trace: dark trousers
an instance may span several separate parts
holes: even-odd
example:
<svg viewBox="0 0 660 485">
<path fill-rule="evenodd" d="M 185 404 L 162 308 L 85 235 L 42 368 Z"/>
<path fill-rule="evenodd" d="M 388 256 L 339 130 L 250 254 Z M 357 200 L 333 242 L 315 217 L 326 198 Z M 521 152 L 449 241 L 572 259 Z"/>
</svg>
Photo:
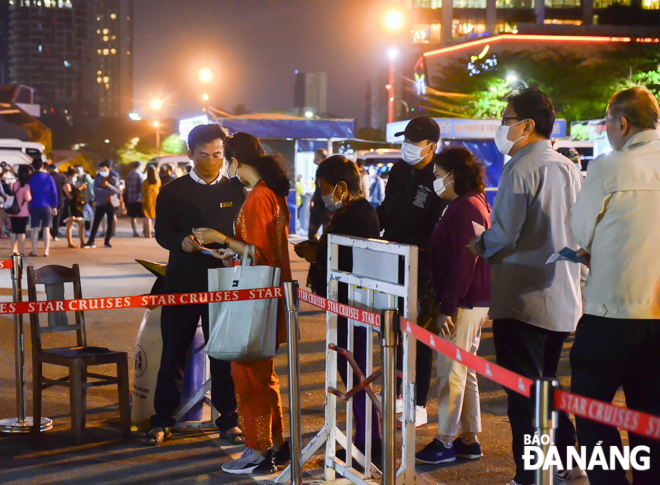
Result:
<svg viewBox="0 0 660 485">
<path fill-rule="evenodd" d="M 415 402 L 417 406 L 426 407 L 427 401 L 431 381 L 433 364 L 434 352 L 431 348 L 418 341 L 416 345 L 416 368 L 415 391 Z M 403 345 L 397 346 L 397 367 L 400 372 L 403 368 L 403 361 L 404 357 L 403 350 Z M 401 386 L 402 380 L 397 376 L 397 388 L 401 394 Z"/>
<path fill-rule="evenodd" d="M 94 244 L 95 238 L 100 224 L 105 214 L 107 214 L 107 230 L 105 236 L 105 244 L 109 244 L 111 238 L 114 231 L 115 221 L 114 223 L 115 208 L 111 205 L 97 205 L 94 217 L 94 219 L 89 239 L 87 244 Z"/>
<path fill-rule="evenodd" d="M 498 319 L 493 321 L 493 332 L 497 364 L 507 369 L 530 379 L 545 377 L 556 377 L 557 370 L 561 355 L 563 344 L 570 332 L 555 332 L 513 319 Z M 514 480 L 522 485 L 535 484 L 535 470 L 525 471 L 523 459 L 525 435 L 533 436 L 536 432 L 533 423 L 534 408 L 532 400 L 512 390 L 505 388 L 508 398 L 508 414 L 513 438 L 512 448 L 516 469 Z M 567 449 L 575 445 L 576 441 L 575 429 L 567 414 L 563 412 L 559 414 L 558 426 L 555 436 L 555 441 L 562 463 L 566 463 Z"/>
<path fill-rule="evenodd" d="M 614 319 L 584 314 L 579 323 L 570 357 L 572 372 L 571 392 L 606 402 L 612 401 L 618 388 L 622 385 L 628 408 L 660 416 L 660 319 L 652 320 Z M 606 456 L 609 459 L 611 447 L 623 448 L 619 432 L 616 428 L 582 418 L 576 417 L 577 433 L 580 447 L 586 447 L 590 457 L 595 447 L 599 441 Z M 633 470 L 633 485 L 660 484 L 660 442 L 634 433 L 628 433 L 631 452 L 637 446 L 648 446 L 650 450 L 650 469 L 646 471 Z M 628 485 L 624 470 L 619 468 L 611 471 L 596 469 L 587 472 L 591 485 Z M 646 452 L 638 456 L 648 456 Z"/>
<path fill-rule="evenodd" d="M 161 320 L 161 330 L 163 347 L 154 400 L 155 415 L 151 417 L 151 426 L 172 426 L 176 423 L 172 416 L 181 404 L 184 372 L 187 354 L 191 347 L 200 317 L 205 340 L 208 341 L 209 327 L 208 305 L 201 304 L 169 306 L 162 307 Z M 210 358 L 210 368 L 212 384 L 212 404 L 221 415 L 216 422 L 221 431 L 225 431 L 238 425 L 237 405 L 234 385 L 231 375 L 231 363 Z"/>
<path fill-rule="evenodd" d="M 364 451 L 365 439 L 366 407 L 366 403 L 368 398 L 365 391 L 361 391 L 352 398 L 352 404 L 355 421 L 356 434 L 354 443 L 360 450 Z M 354 327 L 354 349 L 353 356 L 362 371 L 366 377 L 366 367 L 367 355 L 366 351 L 368 338 L 373 338 L 372 334 L 372 330 L 362 327 Z M 377 452 L 381 452 L 381 433 L 379 415 L 375 405 L 372 405 L 372 431 L 371 435 L 372 451 Z M 346 318 L 338 317 L 338 347 L 347 348 L 348 343 L 348 324 Z M 338 371 L 345 385 L 346 384 L 348 375 L 347 360 L 339 354 L 338 359 Z M 353 373 L 353 388 L 358 384 L 358 377 Z"/>
<path fill-rule="evenodd" d="M 59 233 L 64 207 L 59 207 L 56 215 L 53 215 L 52 219 L 52 223 L 50 231 L 53 238 L 55 237 L 59 237 Z"/>
</svg>

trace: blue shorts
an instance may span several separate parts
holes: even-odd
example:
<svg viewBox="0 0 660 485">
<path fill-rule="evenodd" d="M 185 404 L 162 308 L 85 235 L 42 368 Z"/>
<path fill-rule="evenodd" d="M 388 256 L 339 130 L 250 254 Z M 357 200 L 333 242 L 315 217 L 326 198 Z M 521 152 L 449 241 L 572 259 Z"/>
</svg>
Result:
<svg viewBox="0 0 660 485">
<path fill-rule="evenodd" d="M 51 206 L 45 206 L 47 207 L 35 208 L 29 208 L 30 217 L 31 221 L 31 228 L 40 228 L 38 227 L 46 228 L 50 227 L 52 223 L 53 211 Z"/>
</svg>

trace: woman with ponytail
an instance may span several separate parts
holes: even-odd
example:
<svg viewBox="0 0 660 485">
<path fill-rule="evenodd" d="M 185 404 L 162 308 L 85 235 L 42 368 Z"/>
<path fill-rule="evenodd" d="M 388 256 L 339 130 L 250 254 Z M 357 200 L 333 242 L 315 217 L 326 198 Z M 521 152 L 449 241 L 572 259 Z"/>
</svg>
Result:
<svg viewBox="0 0 660 485">
<path fill-rule="evenodd" d="M 239 132 L 224 140 L 224 154 L 227 173 L 233 183 L 250 188 L 250 192 L 239 212 L 235 226 L 236 238 L 231 238 L 210 228 L 199 228 L 194 230 L 194 234 L 202 244 L 219 243 L 226 249 L 215 253 L 229 266 L 233 265 L 234 254 L 242 255 L 246 244 L 254 246 L 256 264 L 272 266 L 281 268 L 281 281 L 292 280 L 288 250 L 288 229 L 290 217 L 286 200 L 290 188 L 289 175 L 283 157 L 275 154 L 266 155 L 258 139 L 251 135 Z M 289 461 L 290 450 L 283 437 L 283 419 L 278 378 L 274 369 L 274 359 L 250 362 L 232 362 L 232 376 L 235 384 L 241 428 L 244 432 L 246 449 L 241 457 L 223 466 L 223 471 L 233 474 L 269 474 L 276 471 L 276 465 L 283 466 Z M 283 302 L 278 303 L 278 324 L 277 333 L 278 343 L 286 342 L 286 317 Z"/>
</svg>

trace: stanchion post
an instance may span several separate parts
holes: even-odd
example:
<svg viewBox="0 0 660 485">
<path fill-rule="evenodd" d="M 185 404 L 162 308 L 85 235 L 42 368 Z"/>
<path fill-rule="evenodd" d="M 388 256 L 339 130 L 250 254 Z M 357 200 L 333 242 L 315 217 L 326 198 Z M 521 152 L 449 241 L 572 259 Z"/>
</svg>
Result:
<svg viewBox="0 0 660 485">
<path fill-rule="evenodd" d="M 297 295 L 298 281 L 290 281 L 283 284 L 288 326 L 288 353 L 289 375 L 289 389 L 291 456 L 291 484 L 302 485 L 302 444 L 301 411 L 299 391 L 299 350 L 298 346 L 299 336 L 299 327 L 298 314 L 299 304 Z"/>
<path fill-rule="evenodd" d="M 396 353 L 397 337 L 399 330 L 399 316 L 396 310 L 388 309 L 381 311 L 381 340 L 383 379 L 382 426 L 383 448 L 383 485 L 396 485 L 396 457 L 395 453 L 396 439 L 396 415 L 395 411 L 396 389 Z"/>
<path fill-rule="evenodd" d="M 25 381 L 24 358 L 24 342 L 22 314 L 14 314 L 15 334 L 15 351 L 16 395 L 17 416 L 18 424 L 21 425 L 25 423 L 26 414 L 25 405 Z M 23 261 L 21 255 L 12 255 L 12 271 L 13 301 L 17 302 L 21 301 Z"/>
<path fill-rule="evenodd" d="M 534 390 L 534 401 L 535 405 L 534 424 L 544 457 L 548 456 L 548 452 L 555 442 L 555 431 L 557 427 L 558 419 L 558 414 L 554 407 L 554 392 L 559 386 L 558 380 L 554 378 L 535 379 Z M 554 467 L 552 466 L 545 470 L 541 467 L 536 470 L 536 485 L 553 485 L 555 472 Z"/>
<path fill-rule="evenodd" d="M 28 433 L 32 431 L 33 427 L 33 421 L 32 417 L 26 417 L 25 394 L 24 342 L 23 325 L 23 314 L 14 314 L 15 334 L 15 363 L 16 385 L 16 403 L 17 417 L 0 420 L 0 431 L 8 433 Z M 13 294 L 13 302 L 20 302 L 22 299 L 22 288 L 23 256 L 14 253 L 12 256 L 12 273 L 11 271 Z M 44 431 L 52 428 L 52 420 L 42 417 L 39 430 Z"/>
</svg>

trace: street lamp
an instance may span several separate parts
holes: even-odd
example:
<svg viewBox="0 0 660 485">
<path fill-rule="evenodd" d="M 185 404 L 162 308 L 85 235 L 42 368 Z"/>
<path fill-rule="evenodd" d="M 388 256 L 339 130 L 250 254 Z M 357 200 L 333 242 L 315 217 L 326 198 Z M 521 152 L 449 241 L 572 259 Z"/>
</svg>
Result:
<svg viewBox="0 0 660 485">
<path fill-rule="evenodd" d="M 160 125 L 159 121 L 153 121 L 153 125 L 156 129 L 156 136 L 157 152 L 157 156 L 160 156 Z"/>
<path fill-rule="evenodd" d="M 385 27 L 388 31 L 393 32 L 399 32 L 402 28 L 404 24 L 404 17 L 403 13 L 399 10 L 389 10 L 385 15 L 383 21 Z"/>
<path fill-rule="evenodd" d="M 397 59 L 399 55 L 399 49 L 396 47 L 389 47 L 387 54 L 390 60 L 389 79 L 389 84 L 385 87 L 387 87 L 389 96 L 388 103 L 388 122 L 390 123 L 394 122 L 394 110 L 395 90 L 394 81 L 395 59 Z"/>
<path fill-rule="evenodd" d="M 163 102 L 160 98 L 154 97 L 149 101 L 149 107 L 154 110 L 158 111 L 162 108 L 163 104 Z"/>
<path fill-rule="evenodd" d="M 153 97 L 149 103 L 149 107 L 155 111 L 157 119 L 159 117 L 159 113 L 163 105 L 163 101 L 157 97 Z M 156 129 L 156 142 L 157 146 L 156 148 L 157 156 L 160 156 L 160 124 L 158 120 L 153 122 L 153 125 Z"/>
<path fill-rule="evenodd" d="M 513 71 L 507 73 L 505 80 L 512 86 L 517 83 L 521 83 L 524 87 L 524 88 L 528 88 L 529 87 L 527 83 L 518 75 L 519 74 Z"/>
<path fill-rule="evenodd" d="M 206 68 L 202 68 L 199 72 L 198 75 L 200 79 L 203 83 L 209 83 L 212 79 L 212 73 L 210 69 Z"/>
</svg>

